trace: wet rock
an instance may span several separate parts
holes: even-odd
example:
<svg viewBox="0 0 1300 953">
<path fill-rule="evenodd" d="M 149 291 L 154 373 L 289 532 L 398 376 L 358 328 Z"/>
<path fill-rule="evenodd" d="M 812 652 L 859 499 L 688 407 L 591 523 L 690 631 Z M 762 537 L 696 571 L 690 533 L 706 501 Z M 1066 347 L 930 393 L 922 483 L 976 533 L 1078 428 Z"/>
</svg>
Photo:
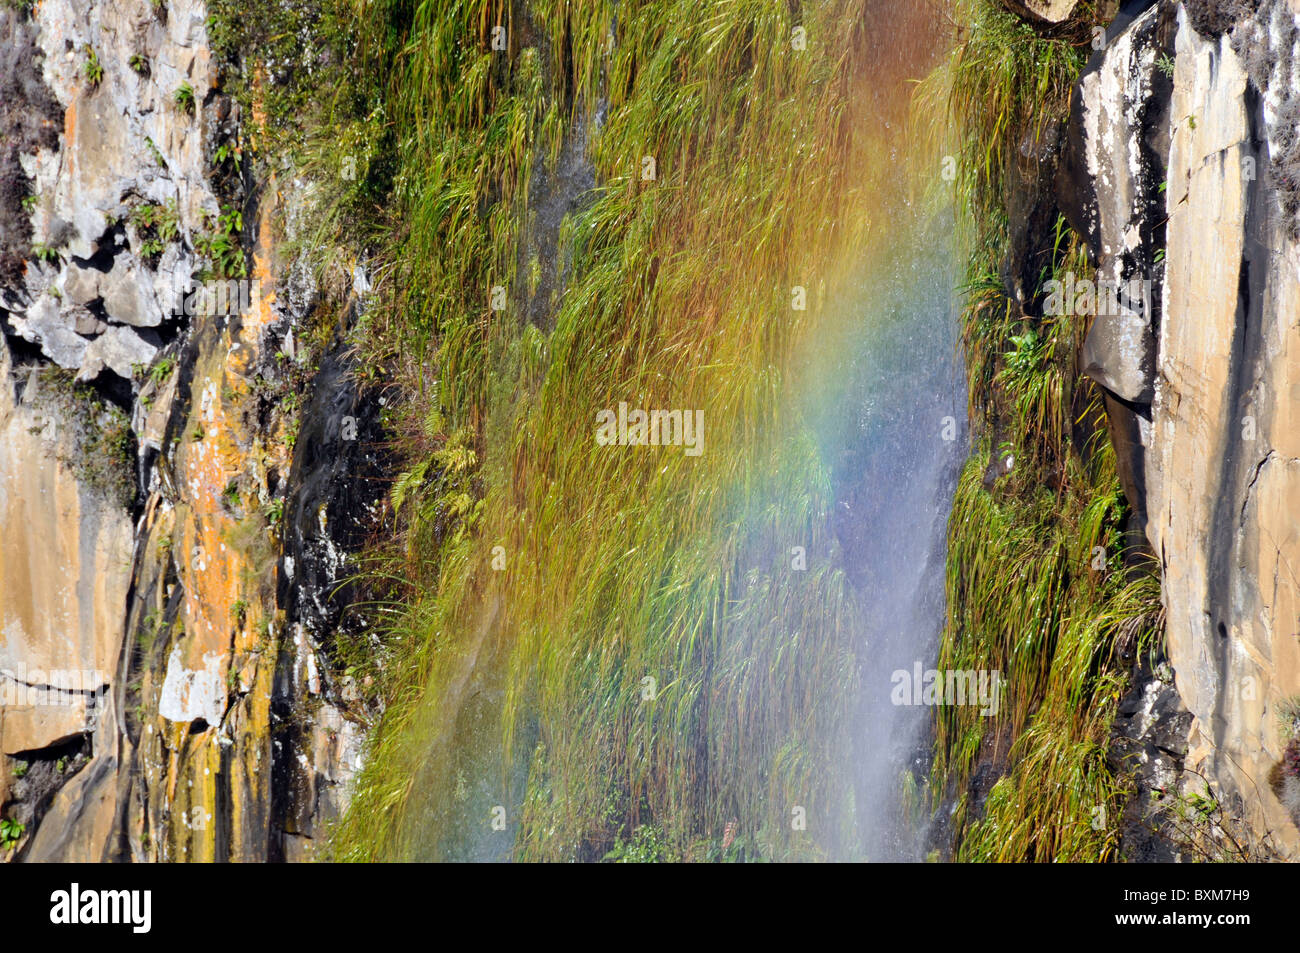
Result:
<svg viewBox="0 0 1300 953">
<path fill-rule="evenodd" d="M 1162 677 L 1168 666 L 1162 663 L 1153 667 L 1144 658 L 1135 668 L 1133 686 L 1120 702 L 1114 727 L 1109 759 L 1113 770 L 1134 786 L 1119 822 L 1121 837 L 1121 858 L 1131 862 L 1171 862 L 1183 859 L 1183 854 L 1167 813 L 1169 805 L 1180 795 L 1192 716 L 1183 706 L 1171 677 Z"/>
<path fill-rule="evenodd" d="M 291 221 L 303 206 L 282 207 L 273 182 L 259 204 L 226 180 L 221 195 L 243 207 L 255 289 L 238 318 L 190 321 L 174 305 L 201 265 L 193 246 L 219 208 L 203 126 L 233 135 L 241 110 L 213 91 L 217 70 L 207 46 L 208 11 L 201 0 L 170 0 L 162 17 L 147 0 L 42 0 L 28 20 L 0 4 L 0 141 L 0 415 L 0 684 L 30 688 L 30 673 L 61 665 L 94 671 L 91 688 L 56 692 L 62 703 L 0 706 L 0 752 L 48 752 L 74 738 L 85 745 L 72 771 L 32 770 L 50 783 L 22 802 L 30 824 L 22 860 L 258 860 L 308 857 L 322 821 L 342 809 L 362 733 L 343 684 L 333 684 L 322 646 L 342 609 L 336 586 L 372 501 L 354 481 L 373 453 L 373 416 L 334 355 L 313 392 L 308 370 L 277 360 L 280 349 L 306 355 L 303 321 L 321 299 L 305 263 L 287 260 L 277 244 L 281 215 Z M 130 493 L 107 492 L 100 459 L 84 459 L 87 445 L 128 465 Z M 164 238 L 132 213 L 147 205 L 175 211 L 176 234 Z M 304 588 L 290 607 L 278 590 L 293 574 L 295 556 Z M 173 102 L 179 85 L 189 83 L 202 107 L 193 115 Z M 89 47 L 104 71 L 93 86 L 83 74 Z M 348 263 L 356 295 L 368 290 L 364 268 Z M 145 76 L 129 66 L 137 53 L 149 61 Z M 96 410 L 70 403 L 90 393 Z M 303 488 L 290 502 L 290 472 Z M 299 434 L 298 401 L 308 409 Z M 286 552 L 289 523 L 297 539 Z"/>
<path fill-rule="evenodd" d="M 20 283 L 32 241 L 32 215 L 23 202 L 33 191 L 33 182 L 21 162 L 22 155 L 57 148 L 61 114 L 60 106 L 42 78 L 42 57 L 36 43 L 37 27 L 27 12 L 7 4 L 0 6 L 0 133 L 0 225 L 0 284 L 11 286 Z"/>
<path fill-rule="evenodd" d="M 1171 86 L 1159 66 L 1169 32 L 1168 12 L 1153 6 L 1107 43 L 1105 49 L 1081 79 L 1075 118 L 1082 128 L 1082 167 L 1094 187 L 1082 215 L 1096 261 L 1098 290 L 1108 288 L 1110 300 L 1104 303 L 1098 293 L 1096 314 L 1082 349 L 1083 371 L 1122 400 L 1149 405 L 1154 393 L 1157 259 L 1157 209 L 1161 202 L 1164 160 L 1145 139 L 1146 130 L 1160 125 Z"/>
</svg>

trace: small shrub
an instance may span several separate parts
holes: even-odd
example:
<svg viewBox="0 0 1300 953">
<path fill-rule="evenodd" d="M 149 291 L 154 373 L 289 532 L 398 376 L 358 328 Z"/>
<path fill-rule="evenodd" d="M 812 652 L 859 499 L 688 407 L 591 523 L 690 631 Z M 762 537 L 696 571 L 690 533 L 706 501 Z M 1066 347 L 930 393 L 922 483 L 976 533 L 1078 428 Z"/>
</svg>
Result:
<svg viewBox="0 0 1300 953">
<path fill-rule="evenodd" d="M 104 71 L 93 48 L 87 44 L 85 48 L 86 54 L 86 60 L 82 68 L 83 75 L 91 87 L 98 87 L 104 77 Z"/>
<path fill-rule="evenodd" d="M 140 256 L 151 263 L 155 263 L 169 244 L 177 240 L 180 234 L 180 221 L 176 202 L 173 198 L 164 205 L 152 204 L 142 204 L 131 211 L 128 221 L 137 229 L 141 239 Z"/>
<path fill-rule="evenodd" d="M 32 257 L 39 261 L 53 264 L 59 262 L 59 255 L 58 250 L 54 247 L 45 243 L 37 243 L 32 246 L 31 252 Z"/>
<path fill-rule="evenodd" d="M 669 862 L 674 859 L 662 833 L 650 825 L 642 825 L 637 827 L 626 841 L 620 838 L 613 848 L 603 858 L 606 862 L 623 863 L 652 863 Z"/>
<path fill-rule="evenodd" d="M 242 214 L 236 207 L 225 205 L 215 224 L 211 224 L 208 234 L 197 237 L 194 242 L 196 251 L 211 262 L 213 277 L 225 279 L 234 278 L 243 278 L 247 276 L 247 265 L 240 239 L 242 228 Z"/>
<path fill-rule="evenodd" d="M 13 847 L 22 837 L 25 831 L 25 825 L 4 817 L 0 822 L 0 850 L 7 850 Z"/>
<path fill-rule="evenodd" d="M 156 386 L 160 386 L 169 379 L 175 369 L 175 362 L 174 358 L 167 356 L 159 360 L 150 370 L 148 375 L 151 382 Z"/>
<path fill-rule="evenodd" d="M 191 85 L 186 81 L 181 84 L 173 95 L 174 102 L 182 111 L 192 115 L 195 110 L 195 94 Z"/>
</svg>

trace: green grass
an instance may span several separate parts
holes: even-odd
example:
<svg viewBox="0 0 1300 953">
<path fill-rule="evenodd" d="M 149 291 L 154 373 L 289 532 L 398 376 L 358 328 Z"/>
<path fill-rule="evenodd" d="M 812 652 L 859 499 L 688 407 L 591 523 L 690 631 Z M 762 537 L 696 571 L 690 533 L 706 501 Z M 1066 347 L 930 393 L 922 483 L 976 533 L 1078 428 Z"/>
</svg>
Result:
<svg viewBox="0 0 1300 953">
<path fill-rule="evenodd" d="M 393 488 L 401 543 L 375 575 L 394 579 L 380 653 L 371 653 L 386 704 L 351 808 L 333 838 L 341 859 L 448 855 L 468 825 L 486 829 L 492 804 L 507 806 L 507 853 L 522 859 L 600 859 L 608 855 L 717 858 L 727 823 L 739 831 L 727 857 L 826 857 L 851 841 L 851 798 L 836 756 L 846 750 L 858 609 L 835 560 L 828 470 L 801 415 L 792 378 L 795 355 L 818 327 L 818 310 L 791 311 L 790 287 L 816 284 L 838 250 L 856 247 L 853 104 L 866 37 L 862 4 L 842 1 L 803 12 L 814 53 L 791 51 L 789 8 L 772 2 L 681 0 L 620 6 L 613 50 L 614 4 L 534 2 L 515 20 L 510 54 L 491 50 L 491 29 L 507 12 L 500 4 L 463 2 L 358 4 L 356 81 L 331 118 L 330 131 L 363 145 L 356 181 L 339 183 L 319 217 L 324 235 L 392 182 L 392 211 L 378 223 L 377 305 L 360 331 L 366 367 L 382 368 L 392 393 L 406 396 L 389 418 L 408 466 Z M 625 399 L 636 406 L 704 409 L 708 444 L 703 457 L 596 447 L 594 413 Z M 598 187 L 563 225 L 556 260 L 535 264 L 522 251 L 542 226 L 529 220 L 534 173 L 553 168 L 572 132 L 587 135 Z M 544 327 L 524 320 L 541 267 L 568 275 L 564 293 L 542 303 Z M 792 538 L 810 552 L 808 572 L 788 571 Z M 609 107 L 599 130 L 591 121 L 602 89 Z M 506 310 L 490 309 L 492 287 L 506 288 Z M 367 95 L 364 77 L 391 76 L 388 85 Z M 643 156 L 655 156 L 657 179 L 641 179 Z M 793 830 L 794 806 L 806 808 L 808 831 Z M 323 146 L 311 153 L 322 170 L 335 160 Z M 467 777 L 495 791 L 480 804 Z M 490 568 L 494 546 L 503 547 L 507 569 Z M 653 699 L 642 698 L 644 678 L 656 679 Z"/>
<path fill-rule="evenodd" d="M 25 833 L 25 824 L 6 818 L 0 818 L 0 850 L 8 850 L 18 843 Z"/>
<path fill-rule="evenodd" d="M 164 205 L 149 203 L 140 204 L 131 210 L 128 220 L 136 229 L 141 241 L 140 253 L 143 258 L 155 263 L 170 243 L 180 239 L 180 217 L 176 202 L 173 198 Z"/>
<path fill-rule="evenodd" d="M 332 836 L 334 856 L 350 860 L 466 855 L 476 850 L 523 859 L 796 859 L 838 856 L 855 840 L 844 774 L 860 611 L 836 561 L 828 470 L 799 411 L 796 358 L 821 328 L 819 310 L 790 311 L 791 286 L 818 288 L 836 254 L 861 242 L 853 102 L 861 96 L 864 9 L 846 0 L 802 12 L 813 56 L 791 51 L 789 8 L 758 1 L 663 0 L 619 9 L 607 3 L 357 2 L 345 83 L 320 108 L 296 159 L 321 186 L 307 239 L 325 276 L 350 238 L 371 246 L 377 299 L 355 334 L 364 378 L 395 397 L 384 412 L 403 466 L 390 497 L 397 543 L 374 558 L 367 577 L 380 596 L 371 633 L 336 648 L 351 673 L 372 681 L 383 707 L 352 805 Z M 1061 117 L 1091 36 L 1088 18 L 1041 35 L 990 2 L 968 0 L 959 11 L 970 26 L 949 69 L 923 86 L 922 101 L 948 109 L 962 131 L 957 196 L 972 226 L 965 339 L 978 450 L 963 474 L 952 520 L 943 667 L 999 669 L 1009 681 L 1000 718 L 980 719 L 969 707 L 940 710 L 931 790 L 956 802 L 953 853 L 961 859 L 1114 857 L 1113 824 L 1125 783 L 1104 762 L 1110 722 L 1125 679 L 1112 657 L 1117 638 L 1149 643 L 1158 583 L 1122 549 L 1124 507 L 1096 393 L 1074 373 L 1082 323 L 1020 315 L 997 279 L 1006 245 L 1005 189 L 1022 141 Z M 635 406 L 703 408 L 709 428 L 704 457 L 597 449 L 591 436 L 595 411 L 623 400 Z M 563 223 L 554 259 L 539 256 L 533 190 L 573 135 L 585 135 L 598 186 Z M 1043 273 L 1087 269 L 1074 238 L 1058 226 Z M 982 759 L 1004 773 L 979 813 L 966 804 L 967 782 Z M 1016 463 L 987 491 L 982 463 L 997 450 Z M 784 560 L 794 536 L 813 559 L 796 581 Z M 492 27 L 510 21 L 510 50 L 491 49 Z M 539 302 L 548 268 L 563 291 Z M 809 831 L 792 830 L 793 806 L 806 808 Z M 639 175 L 647 154 L 658 168 L 653 182 Z M 499 806 L 508 829 L 487 833 Z"/>
<path fill-rule="evenodd" d="M 191 84 L 187 81 L 183 81 L 179 87 L 173 92 L 173 100 L 175 104 L 181 111 L 191 115 L 195 113 L 196 101 L 195 92 Z"/>
<path fill-rule="evenodd" d="M 1019 160 L 1023 142 L 1040 142 L 1050 126 L 1066 117 L 1071 87 L 1090 54 L 1095 4 L 1083 2 L 1067 24 L 1050 32 L 1043 32 L 1016 17 L 995 0 L 955 0 L 954 15 L 963 34 L 947 65 L 924 82 L 920 98 L 927 106 L 923 113 L 935 117 L 950 116 L 959 131 L 953 156 L 957 159 L 957 199 L 976 226 L 976 245 L 986 257 L 988 242 L 996 243 L 1005 229 L 1005 194 L 1012 163 Z"/>
<path fill-rule="evenodd" d="M 164 385 L 176 369 L 176 362 L 173 357 L 165 356 L 157 361 L 148 371 L 148 379 L 157 387 Z"/>
<path fill-rule="evenodd" d="M 1117 860 L 1118 825 L 1126 789 L 1125 777 L 1108 767 L 1107 754 L 1117 701 L 1128 685 L 1128 670 L 1115 656 L 1117 640 L 1145 652 L 1158 636 L 1159 583 L 1153 563 L 1125 550 L 1122 528 L 1126 512 L 1098 389 L 1077 373 L 1077 353 L 1087 329 L 1084 318 L 1044 316 L 1034 302 L 1025 314 L 1007 295 L 999 275 L 1007 247 L 1006 197 L 1020 145 L 1066 117 L 1070 86 L 1086 58 L 1093 15 L 1087 4 L 1064 29 L 1040 34 L 989 0 L 968 0 L 958 7 L 965 35 L 946 67 L 927 80 L 922 99 L 950 115 L 960 143 L 956 194 L 970 221 L 971 248 L 963 323 L 975 447 L 960 479 L 950 523 L 947 580 L 949 616 L 941 645 L 939 668 L 999 670 L 1005 679 L 1004 702 L 995 718 L 981 718 L 975 708 L 938 708 L 931 788 L 944 811 L 952 806 L 950 851 L 956 860 Z M 1061 220 L 1043 253 L 1043 280 L 1068 272 L 1091 276 L 1079 243 Z M 977 811 L 969 783 L 980 764 L 992 766 L 998 779 Z M 999 465 L 991 486 L 985 472 L 993 461 Z"/>
<path fill-rule="evenodd" d="M 89 85 L 93 88 L 99 87 L 104 75 L 104 70 L 94 49 L 86 44 L 84 48 L 86 58 L 82 68 L 83 75 Z"/>
<path fill-rule="evenodd" d="M 60 261 L 60 254 L 58 249 L 46 243 L 36 243 L 32 245 L 31 254 L 34 259 L 45 263 L 56 264 Z"/>
</svg>

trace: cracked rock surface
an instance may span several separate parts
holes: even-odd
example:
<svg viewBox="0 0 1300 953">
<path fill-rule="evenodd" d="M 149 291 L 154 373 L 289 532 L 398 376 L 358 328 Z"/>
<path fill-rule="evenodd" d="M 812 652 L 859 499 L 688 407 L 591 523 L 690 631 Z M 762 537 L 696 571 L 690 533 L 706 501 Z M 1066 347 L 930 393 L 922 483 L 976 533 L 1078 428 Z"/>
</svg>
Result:
<svg viewBox="0 0 1300 953">
<path fill-rule="evenodd" d="M 1293 198 L 1287 184 L 1296 132 L 1292 105 L 1300 92 L 1298 5 L 1285 0 L 1233 5 L 1198 2 L 1150 4 L 1094 61 L 1080 84 L 1081 138 L 1075 149 L 1093 195 L 1073 216 L 1090 237 L 1101 272 L 1153 278 L 1159 298 L 1150 320 L 1131 329 L 1094 325 L 1086 353 L 1089 374 L 1105 387 L 1126 488 L 1161 564 L 1168 653 L 1178 693 L 1192 717 L 1186 767 L 1216 784 L 1234 815 L 1245 818 L 1259 839 L 1268 836 L 1283 855 L 1300 856 L 1300 820 L 1271 781 L 1287 747 L 1286 705 L 1300 693 L 1300 247 L 1295 240 Z M 1262 59 L 1249 52 L 1262 46 L 1271 51 Z"/>
</svg>

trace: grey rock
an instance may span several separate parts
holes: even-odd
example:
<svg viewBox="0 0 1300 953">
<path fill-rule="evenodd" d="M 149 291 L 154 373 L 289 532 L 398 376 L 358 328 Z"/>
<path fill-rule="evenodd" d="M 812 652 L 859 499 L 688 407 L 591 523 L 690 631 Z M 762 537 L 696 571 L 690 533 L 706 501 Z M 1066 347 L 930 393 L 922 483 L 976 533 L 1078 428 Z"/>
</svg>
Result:
<svg viewBox="0 0 1300 953">
<path fill-rule="evenodd" d="M 61 313 L 58 300 L 48 295 L 42 295 L 24 314 L 12 313 L 10 320 L 16 331 L 22 338 L 41 347 L 44 353 L 62 367 L 72 369 L 80 367 L 88 342 L 74 331 L 75 319 Z"/>
<path fill-rule="evenodd" d="M 1124 486 L 1161 566 L 1166 647 L 1178 696 L 1191 718 L 1186 733 L 1170 706 L 1167 732 L 1157 716 L 1136 736 L 1132 754 L 1156 767 L 1185 761 L 1188 777 L 1204 778 L 1255 839 L 1288 858 L 1300 857 L 1300 828 L 1268 780 L 1286 749 L 1276 712 L 1300 691 L 1300 583 L 1293 568 L 1300 559 L 1300 438 L 1296 397 L 1300 389 L 1300 284 L 1296 280 L 1300 249 L 1284 197 L 1266 180 L 1265 165 L 1294 134 L 1294 115 L 1285 105 L 1300 98 L 1300 79 L 1291 68 L 1250 67 L 1257 50 L 1270 47 L 1263 61 L 1293 64 L 1300 58 L 1299 2 L 1263 0 L 1232 14 L 1232 33 L 1199 33 L 1187 6 L 1160 1 L 1122 27 L 1084 73 L 1078 92 L 1071 177 L 1083 185 L 1071 221 L 1089 237 L 1100 277 L 1121 282 L 1150 276 L 1156 288 L 1150 324 L 1124 314 L 1095 322 L 1081 355 L 1087 373 L 1108 389 L 1107 410 Z"/>
<path fill-rule="evenodd" d="M 1014 11 L 1029 19 L 1039 22 L 1053 24 L 1060 23 L 1068 19 L 1078 4 L 1078 0 L 1005 0 L 1006 5 Z"/>
<path fill-rule="evenodd" d="M 91 337 L 102 333 L 108 326 L 87 309 L 80 307 L 74 306 L 67 309 L 64 313 L 72 317 L 73 323 L 73 328 L 77 334 L 84 336 Z"/>
<path fill-rule="evenodd" d="M 1112 288 L 1126 288 L 1134 281 L 1153 287 L 1156 277 L 1155 250 L 1151 245 L 1152 205 L 1164 172 L 1146 160 L 1145 128 L 1156 121 L 1163 107 L 1157 63 L 1161 54 L 1161 8 L 1152 6 L 1109 42 L 1098 63 L 1081 78 L 1076 118 L 1083 130 L 1083 172 L 1093 184 L 1093 201 L 1085 212 L 1087 231 L 1094 244 L 1098 282 L 1109 282 Z M 1155 336 L 1152 311 L 1122 307 L 1113 310 L 1099 308 L 1083 349 L 1084 372 L 1123 400 L 1146 404 L 1153 399 L 1155 379 Z"/>
<path fill-rule="evenodd" d="M 152 360 L 158 349 L 142 339 L 131 327 L 109 326 L 106 331 L 91 342 L 85 352 L 79 377 L 84 380 L 91 380 L 107 367 L 119 376 L 129 380 L 132 376 L 133 368 L 137 366 L 147 366 Z"/>
<path fill-rule="evenodd" d="M 74 303 L 84 305 L 100 297 L 99 285 L 101 273 L 92 268 L 84 268 L 75 264 L 70 264 L 65 272 L 63 284 L 63 288 L 66 299 Z"/>
<path fill-rule="evenodd" d="M 152 294 L 152 283 L 142 266 L 127 256 L 120 255 L 114 262 L 113 269 L 100 282 L 105 311 L 112 321 L 137 327 L 153 327 L 161 324 L 162 314 Z"/>
<path fill-rule="evenodd" d="M 1154 353 L 1155 337 L 1148 318 L 1130 311 L 1112 315 L 1097 315 L 1084 342 L 1082 352 L 1083 372 L 1116 395 L 1131 402 L 1150 403 L 1154 393 Z"/>
</svg>

